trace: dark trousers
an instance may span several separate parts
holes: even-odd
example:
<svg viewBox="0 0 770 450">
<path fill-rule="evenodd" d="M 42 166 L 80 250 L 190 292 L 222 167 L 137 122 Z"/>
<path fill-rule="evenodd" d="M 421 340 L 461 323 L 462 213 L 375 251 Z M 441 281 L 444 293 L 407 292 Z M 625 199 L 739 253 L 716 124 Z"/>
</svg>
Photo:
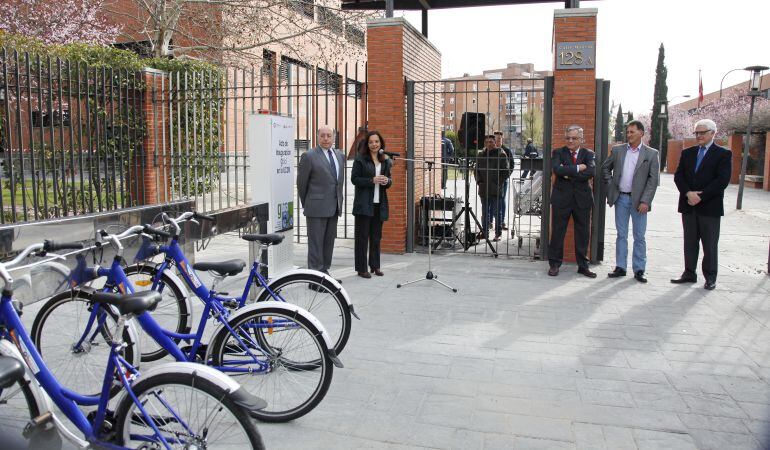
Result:
<svg viewBox="0 0 770 450">
<path fill-rule="evenodd" d="M 482 225 L 483 229 L 482 232 L 485 237 L 494 219 L 495 227 L 495 234 L 499 236 L 502 232 L 502 224 L 500 221 L 500 215 L 499 211 L 500 203 L 500 197 L 494 196 L 488 197 L 480 197 L 482 209 Z"/>
<path fill-rule="evenodd" d="M 588 268 L 588 261 L 587 254 L 589 239 L 589 227 L 591 208 L 584 209 L 578 208 L 575 204 L 570 206 L 558 208 L 553 206 L 552 211 L 552 227 L 548 253 L 549 264 L 552 266 L 561 266 L 563 258 L 564 241 L 570 217 L 572 217 L 574 224 L 574 235 L 576 260 L 579 268 Z"/>
<path fill-rule="evenodd" d="M 685 274 L 696 278 L 696 271 L 699 254 L 699 246 L 702 244 L 704 256 L 702 262 L 702 270 L 704 278 L 708 281 L 715 282 L 717 277 L 718 257 L 718 242 L 719 238 L 721 217 L 707 216 L 692 213 L 690 214 L 682 214 L 684 241 Z"/>
<path fill-rule="evenodd" d="M 441 168 L 442 177 L 441 180 L 441 189 L 445 189 L 446 188 L 446 184 L 448 177 L 448 167 L 450 166 L 442 165 Z"/>
<path fill-rule="evenodd" d="M 383 223 L 380 217 L 380 213 L 379 204 L 374 204 L 374 216 L 367 216 L 355 215 L 355 236 L 354 240 L 355 270 L 358 272 L 367 272 L 367 249 L 368 251 L 368 265 L 372 270 L 376 269 L 380 269 L 380 244 L 382 236 L 382 229 Z"/>
<path fill-rule="evenodd" d="M 334 247 L 334 242 L 336 238 L 338 217 L 337 215 L 330 217 L 306 217 L 307 229 L 308 253 L 308 268 L 321 271 L 327 273 L 331 265 Z"/>
</svg>

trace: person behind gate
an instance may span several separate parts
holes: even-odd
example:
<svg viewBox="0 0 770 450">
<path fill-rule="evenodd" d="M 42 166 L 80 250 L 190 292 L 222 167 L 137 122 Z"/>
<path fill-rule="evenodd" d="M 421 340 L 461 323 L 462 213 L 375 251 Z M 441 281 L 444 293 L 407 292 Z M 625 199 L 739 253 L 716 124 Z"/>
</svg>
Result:
<svg viewBox="0 0 770 450">
<path fill-rule="evenodd" d="M 367 268 L 367 249 L 368 251 L 368 266 L 375 275 L 382 276 L 380 261 L 380 246 L 383 222 L 388 219 L 388 202 L 386 190 L 392 185 L 391 171 L 392 161 L 384 152 L 385 142 L 381 135 L 378 131 L 369 131 L 366 139 L 362 141 L 354 161 L 351 174 L 351 179 L 355 189 L 353 212 L 355 219 L 355 238 L 354 243 L 355 269 L 360 277 L 372 278 Z"/>
<path fill-rule="evenodd" d="M 548 251 L 549 267 L 548 276 L 557 276 L 563 259 L 564 241 L 570 216 L 574 222 L 574 242 L 578 273 L 590 278 L 595 278 L 596 274 L 589 269 L 587 254 L 591 211 L 593 204 L 592 190 L 589 181 L 595 174 L 595 160 L 593 151 L 582 147 L 584 130 L 579 125 L 571 125 L 566 128 L 565 138 L 566 145 L 553 151 L 551 165 L 556 179 L 553 185 L 551 194 L 552 216 L 552 229 Z"/>
<path fill-rule="evenodd" d="M 659 175 L 659 166 L 658 151 L 643 144 L 644 126 L 640 121 L 632 120 L 626 126 L 627 144 L 613 147 L 611 153 L 602 165 L 603 180 L 607 185 L 607 201 L 610 207 L 615 206 L 615 223 L 617 232 L 616 243 L 616 264 L 614 270 L 607 275 L 611 278 L 624 277 L 627 269 L 629 219 L 631 219 L 633 228 L 633 243 L 632 266 L 634 277 L 638 282 L 647 283 L 644 273 L 646 268 L 646 244 L 645 235 L 648 215 L 658 185 Z"/>
<path fill-rule="evenodd" d="M 495 147 L 495 135 L 486 135 L 484 141 L 484 148 L 479 152 L 476 164 L 475 175 L 477 189 L 482 205 L 482 230 L 480 234 L 481 238 L 488 238 L 487 232 L 495 220 L 495 242 L 501 238 L 502 231 L 499 210 L 503 187 L 503 183 L 510 175 L 510 171 L 507 156 L 503 150 Z"/>
<path fill-rule="evenodd" d="M 344 154 L 333 148 L 334 140 L 334 130 L 326 124 L 318 128 L 317 138 L 318 146 L 302 154 L 297 169 L 297 192 L 307 220 L 308 268 L 328 273 L 332 259 L 338 219 L 342 212 L 343 189 L 345 172 L 344 167 Z"/>
</svg>

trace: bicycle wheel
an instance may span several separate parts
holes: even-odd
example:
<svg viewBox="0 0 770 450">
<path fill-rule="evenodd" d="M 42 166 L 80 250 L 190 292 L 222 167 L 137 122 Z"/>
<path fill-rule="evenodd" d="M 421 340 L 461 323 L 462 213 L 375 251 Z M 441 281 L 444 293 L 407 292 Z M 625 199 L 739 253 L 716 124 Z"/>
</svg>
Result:
<svg viewBox="0 0 770 450">
<path fill-rule="evenodd" d="M 103 381 L 116 323 L 117 316 L 111 309 L 94 304 L 91 300 L 91 294 L 85 291 L 76 290 L 58 294 L 47 301 L 36 316 L 30 333 L 34 344 L 44 359 L 45 363 L 62 386 L 84 395 L 99 395 Z M 123 340 L 127 345 L 121 352 L 122 357 L 134 366 L 138 365 L 136 345 L 127 326 L 123 329 Z M 115 395 L 122 387 L 117 378 L 111 389 L 111 395 Z M 95 319 L 89 323 L 91 313 L 96 309 Z"/>
<path fill-rule="evenodd" d="M 163 329 L 183 334 L 190 331 L 191 312 L 182 288 L 166 273 L 162 273 L 160 278 L 160 282 L 157 291 L 162 294 L 161 300 L 152 312 L 152 317 Z M 133 286 L 136 292 L 152 289 L 152 281 L 157 273 L 157 268 L 153 266 L 139 265 L 133 265 L 125 268 L 125 274 Z M 167 350 L 163 349 L 157 342 L 142 331 L 139 335 L 142 362 L 151 362 L 162 358 L 168 354 Z M 178 344 L 180 339 L 172 339 Z"/>
<path fill-rule="evenodd" d="M 237 381 L 252 394 L 267 401 L 268 407 L 256 413 L 258 419 L 268 422 L 284 422 L 303 416 L 313 409 L 323 398 L 328 390 L 333 374 L 332 362 L 327 354 L 328 350 L 319 330 L 306 318 L 278 307 L 259 309 L 237 316 L 228 323 L 237 334 L 232 334 L 223 327 L 211 341 L 211 363 Z"/>
<path fill-rule="evenodd" d="M 262 290 L 257 301 L 266 301 L 271 300 L 284 301 L 301 307 L 308 311 L 320 321 L 326 329 L 333 343 L 333 349 L 339 355 L 344 348 L 349 338 L 352 324 L 350 307 L 340 290 L 322 277 L 305 274 L 294 274 L 272 280 L 269 285 L 271 290 L 279 297 L 274 299 L 266 289 Z"/>
<path fill-rule="evenodd" d="M 174 448 L 200 448 L 230 450 L 250 448 L 262 450 L 264 446 L 257 428 L 246 412 L 234 402 L 227 391 L 202 377 L 186 373 L 165 373 L 140 379 L 132 388 L 138 400 L 166 441 Z M 126 395 L 115 412 L 116 436 L 119 445 L 134 448 L 142 446 L 154 448 L 163 447 L 158 436 L 130 396 Z"/>
</svg>

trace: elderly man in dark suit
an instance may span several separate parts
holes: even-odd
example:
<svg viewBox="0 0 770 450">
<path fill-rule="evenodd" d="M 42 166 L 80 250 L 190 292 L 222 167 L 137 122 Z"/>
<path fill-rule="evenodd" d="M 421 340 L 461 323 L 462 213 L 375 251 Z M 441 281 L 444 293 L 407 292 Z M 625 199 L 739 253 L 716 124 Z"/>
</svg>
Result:
<svg viewBox="0 0 770 450">
<path fill-rule="evenodd" d="M 332 259 L 338 219 L 342 212 L 343 189 L 345 174 L 343 153 L 333 148 L 334 140 L 334 131 L 330 126 L 319 126 L 317 137 L 318 146 L 301 155 L 297 170 L 297 189 L 307 223 L 308 253 L 308 268 L 328 273 Z"/>
<path fill-rule="evenodd" d="M 567 127 L 565 137 L 566 145 L 553 151 L 551 164 L 556 180 L 552 188 L 551 198 L 552 212 L 552 226 L 548 252 L 549 266 L 548 276 L 557 276 L 563 259 L 564 241 L 569 220 L 571 216 L 574 223 L 575 254 L 578 266 L 578 273 L 590 278 L 595 278 L 596 274 L 589 269 L 587 255 L 589 239 L 590 216 L 593 205 L 593 195 L 589 181 L 595 174 L 595 159 L 593 151 L 582 147 L 583 139 L 583 129 L 577 125 Z"/>
<path fill-rule="evenodd" d="M 705 279 L 704 289 L 715 290 L 718 264 L 718 245 L 721 218 L 724 214 L 723 202 L 725 189 L 730 181 L 732 169 L 732 152 L 714 143 L 714 137 L 717 131 L 716 123 L 709 119 L 702 119 L 695 123 L 695 133 L 697 145 L 682 151 L 674 179 L 680 194 L 678 208 L 678 212 L 682 214 L 685 269 L 680 278 L 670 280 L 676 284 L 697 282 L 696 268 L 699 255 L 699 244 L 703 247 L 702 273 Z"/>
<path fill-rule="evenodd" d="M 611 278 L 626 276 L 628 249 L 628 237 L 629 219 L 633 222 L 633 237 L 632 269 L 636 280 L 643 283 L 648 282 L 644 275 L 646 267 L 646 242 L 645 235 L 647 223 L 647 216 L 657 189 L 659 177 L 659 166 L 658 151 L 643 144 L 644 126 L 640 121 L 634 120 L 626 125 L 627 144 L 613 147 L 611 154 L 602 165 L 602 174 L 607 187 L 607 203 L 615 208 L 615 221 L 617 233 L 616 244 L 616 262 L 615 269 L 607 275 Z"/>
</svg>

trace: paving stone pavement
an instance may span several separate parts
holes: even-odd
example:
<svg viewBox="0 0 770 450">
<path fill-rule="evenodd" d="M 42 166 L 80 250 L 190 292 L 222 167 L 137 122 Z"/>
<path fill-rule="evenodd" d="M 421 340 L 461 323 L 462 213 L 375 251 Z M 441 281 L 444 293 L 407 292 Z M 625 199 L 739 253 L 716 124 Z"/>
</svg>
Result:
<svg viewBox="0 0 770 450">
<path fill-rule="evenodd" d="M 336 369 L 328 396 L 312 413 L 289 424 L 259 424 L 267 447 L 277 449 L 417 448 L 512 449 L 770 449 L 770 277 L 765 273 L 770 232 L 770 193 L 747 189 L 742 212 L 734 209 L 737 188 L 728 187 L 720 245 L 720 272 L 716 291 L 704 291 L 702 284 L 679 286 L 668 283 L 683 271 L 680 215 L 676 213 L 676 191 L 671 177 L 665 174 L 647 226 L 649 284 L 641 285 L 631 277 L 612 281 L 604 275 L 614 267 L 614 210 L 608 209 L 606 262 L 593 268 L 600 276 L 593 280 L 576 275 L 574 265 L 565 265 L 559 278 L 548 277 L 544 262 L 449 253 L 432 257 L 433 272 L 460 291 L 456 294 L 429 280 L 397 289 L 397 283 L 425 276 L 427 254 L 383 255 L 384 278 L 360 279 L 353 270 L 352 241 L 338 241 L 331 274 L 341 279 L 363 320 L 354 322 L 350 342 L 340 356 L 346 368 Z M 221 235 L 197 259 L 215 259 L 217 254 L 247 258 L 246 247 L 235 237 Z M 295 244 L 295 264 L 305 266 L 305 247 Z"/>
<path fill-rule="evenodd" d="M 600 276 L 593 280 L 575 274 L 575 265 L 565 265 L 559 277 L 547 277 L 545 262 L 450 253 L 433 256 L 432 266 L 439 279 L 459 288 L 456 294 L 429 280 L 397 289 L 395 284 L 424 276 L 428 262 L 427 254 L 383 255 L 384 276 L 365 279 L 354 276 L 352 241 L 338 240 L 331 274 L 342 280 L 362 320 L 354 321 L 350 342 L 340 356 L 346 368 L 335 370 L 329 394 L 313 412 L 288 424 L 258 424 L 268 449 L 391 449 L 424 448 L 459 449 L 770 449 L 770 277 L 765 273 L 770 232 L 770 193 L 747 189 L 742 212 L 734 210 L 736 187 L 728 188 L 720 246 L 720 272 L 716 291 L 704 291 L 702 284 L 679 286 L 668 283 L 683 271 L 680 216 L 676 212 L 676 193 L 671 177 L 665 174 L 648 222 L 648 284 L 639 284 L 631 277 L 611 281 L 604 275 L 614 267 L 614 225 L 608 209 L 606 262 L 593 268 Z M 222 235 L 196 257 L 200 261 L 249 256 L 245 243 L 232 235 Z M 295 244 L 295 264 L 305 266 L 305 247 Z M 243 277 L 233 277 L 223 286 L 242 286 Z"/>
</svg>

